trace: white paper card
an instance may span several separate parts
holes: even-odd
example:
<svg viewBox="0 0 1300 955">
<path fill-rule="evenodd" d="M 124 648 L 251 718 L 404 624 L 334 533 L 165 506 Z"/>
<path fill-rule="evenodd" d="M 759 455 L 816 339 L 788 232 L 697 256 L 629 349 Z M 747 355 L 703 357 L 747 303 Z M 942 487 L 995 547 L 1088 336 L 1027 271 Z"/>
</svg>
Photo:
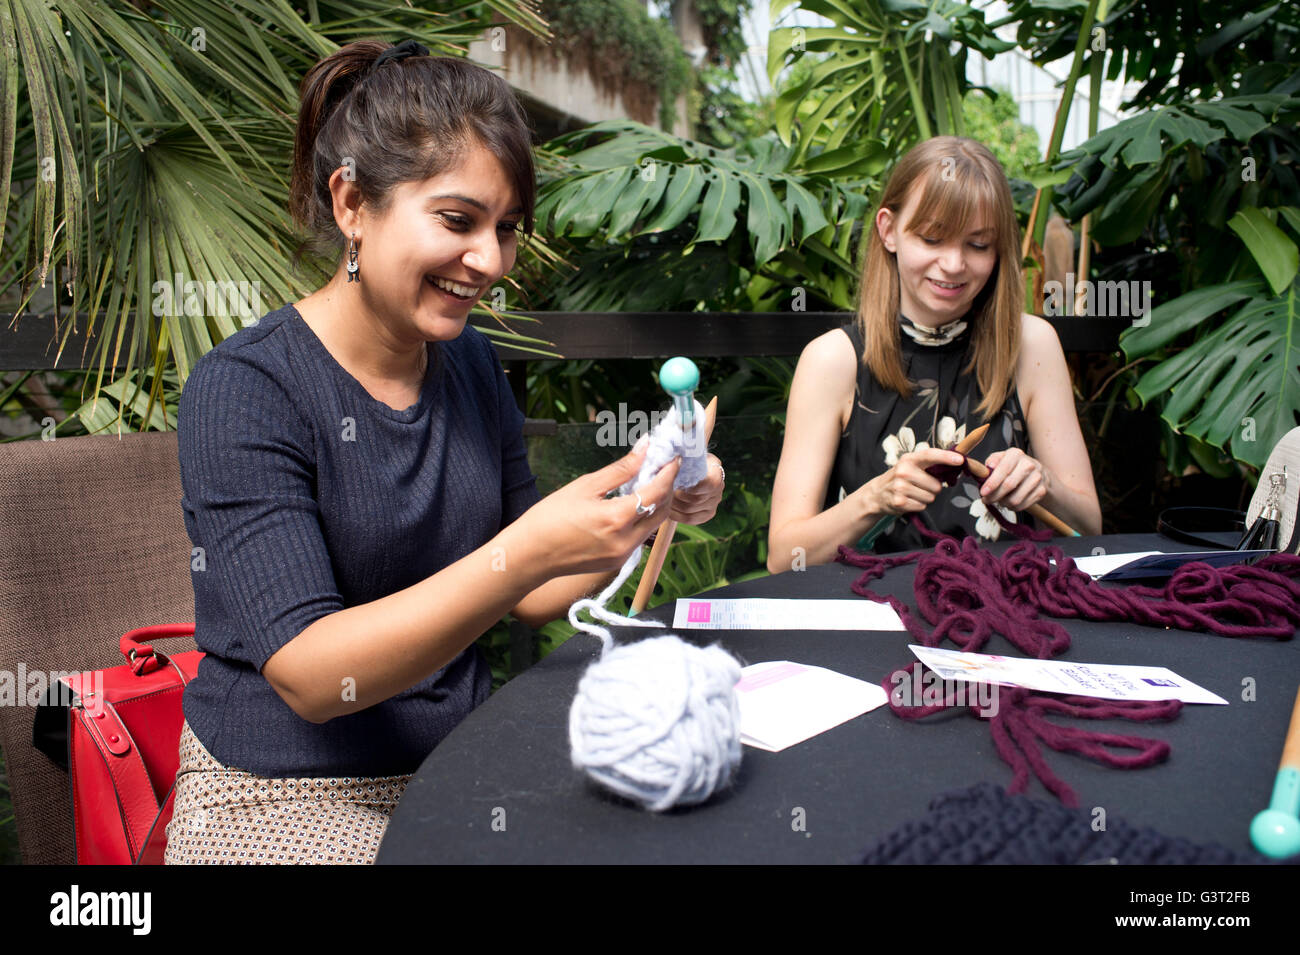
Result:
<svg viewBox="0 0 1300 955">
<path fill-rule="evenodd" d="M 1156 551 L 1114 554 L 1104 554 L 1085 557 L 1075 557 L 1074 561 L 1078 569 L 1095 578 L 1100 578 L 1111 571 L 1119 568 L 1137 559 L 1161 553 Z"/>
<path fill-rule="evenodd" d="M 902 631 L 906 629 L 898 615 L 889 605 L 864 599 L 770 599 L 766 598 L 718 599 L 679 598 L 676 602 L 673 629 L 782 630 L 801 630 L 824 631 L 835 630 Z"/>
<path fill-rule="evenodd" d="M 882 687 L 823 668 L 784 661 L 773 661 L 743 667 L 741 680 L 736 687 L 741 717 L 741 743 L 772 752 L 780 751 L 885 704 L 889 700 Z"/>
<path fill-rule="evenodd" d="M 909 645 L 916 657 L 945 680 L 959 680 L 1025 688 L 1048 692 L 1110 699 L 1151 701 L 1178 700 L 1189 703 L 1228 705 L 1228 701 L 1162 667 L 1078 663 L 1064 660 L 1045 660 L 963 652 Z"/>
<path fill-rule="evenodd" d="M 1097 555 L 1088 557 L 1074 558 L 1077 567 L 1095 579 L 1109 580 L 1167 578 L 1186 563 L 1201 562 L 1218 567 L 1240 563 L 1275 553 L 1267 550 L 1221 550 L 1214 551 L 1178 552 L 1168 553 L 1156 551 Z"/>
</svg>

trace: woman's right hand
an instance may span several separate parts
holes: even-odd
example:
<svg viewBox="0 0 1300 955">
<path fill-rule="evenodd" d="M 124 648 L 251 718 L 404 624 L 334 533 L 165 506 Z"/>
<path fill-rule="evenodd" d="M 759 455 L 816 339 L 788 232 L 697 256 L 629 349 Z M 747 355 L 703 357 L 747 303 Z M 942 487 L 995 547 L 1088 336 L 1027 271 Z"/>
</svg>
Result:
<svg viewBox="0 0 1300 955">
<path fill-rule="evenodd" d="M 584 475 L 555 491 L 528 510 L 516 523 L 543 555 L 552 577 L 619 569 L 632 552 L 671 514 L 673 498 L 673 483 L 680 466 L 680 458 L 670 461 L 639 493 L 643 508 L 654 508 L 650 514 L 637 514 L 637 497 L 633 494 L 606 499 L 606 495 L 637 475 L 644 457 L 646 448 L 640 447 L 601 470 Z"/>
<path fill-rule="evenodd" d="M 877 513 L 898 515 L 921 511 L 935 500 L 943 485 L 938 479 L 926 472 L 927 468 L 937 465 L 961 466 L 963 459 L 962 455 L 954 451 L 935 448 L 928 448 L 903 454 L 892 468 L 863 485 L 872 511 Z"/>
</svg>

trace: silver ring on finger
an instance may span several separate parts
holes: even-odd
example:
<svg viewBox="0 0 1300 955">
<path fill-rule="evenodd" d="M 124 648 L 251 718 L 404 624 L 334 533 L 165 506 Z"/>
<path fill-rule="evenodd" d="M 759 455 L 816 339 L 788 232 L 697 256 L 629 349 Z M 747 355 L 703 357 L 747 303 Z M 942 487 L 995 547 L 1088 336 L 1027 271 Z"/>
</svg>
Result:
<svg viewBox="0 0 1300 955">
<path fill-rule="evenodd" d="M 638 492 L 633 492 L 637 502 L 635 513 L 638 519 L 652 515 L 655 510 L 655 505 L 653 502 L 648 505 L 644 505 Z"/>
</svg>

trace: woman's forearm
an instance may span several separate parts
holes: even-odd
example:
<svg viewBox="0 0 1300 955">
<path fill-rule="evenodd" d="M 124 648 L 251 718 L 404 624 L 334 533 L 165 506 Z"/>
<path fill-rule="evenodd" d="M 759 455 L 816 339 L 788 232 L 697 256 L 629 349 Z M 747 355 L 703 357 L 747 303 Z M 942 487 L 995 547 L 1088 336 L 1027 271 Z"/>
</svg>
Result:
<svg viewBox="0 0 1300 955">
<path fill-rule="evenodd" d="M 511 612 L 513 616 L 534 629 L 566 615 L 570 606 L 578 600 L 599 592 L 611 582 L 618 571 L 611 571 L 558 577 L 546 582 L 523 598 Z"/>
<path fill-rule="evenodd" d="M 871 481 L 833 506 L 809 518 L 790 520 L 769 534 L 768 570 L 773 574 L 833 562 L 841 545 L 853 545 L 886 514 L 874 504 L 874 496 L 868 493 Z"/>
<path fill-rule="evenodd" d="M 1053 480 L 1047 495 L 1039 502 L 1043 507 L 1082 535 L 1087 536 L 1102 534 L 1100 507 L 1095 492 L 1090 493 L 1069 487 L 1058 480 Z"/>
<path fill-rule="evenodd" d="M 303 718 L 316 723 L 362 710 L 395 696 L 448 664 L 482 633 L 546 581 L 546 558 L 512 524 L 482 547 L 417 584 L 377 600 L 342 610 L 314 622 L 269 659 L 261 671 L 284 700 Z"/>
</svg>

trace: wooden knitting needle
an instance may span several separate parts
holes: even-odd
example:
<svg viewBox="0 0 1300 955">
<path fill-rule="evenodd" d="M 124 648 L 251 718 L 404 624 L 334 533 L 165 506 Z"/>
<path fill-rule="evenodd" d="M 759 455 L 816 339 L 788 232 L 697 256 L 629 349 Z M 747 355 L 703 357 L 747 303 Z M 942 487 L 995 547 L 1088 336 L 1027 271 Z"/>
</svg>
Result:
<svg viewBox="0 0 1300 955">
<path fill-rule="evenodd" d="M 654 543 L 631 606 L 629 616 L 634 616 L 644 610 L 653 592 L 667 555 L 668 550 L 678 523 L 670 518 L 659 527 Z M 715 423 L 717 399 L 715 395 L 705 408 L 704 439 L 706 446 Z"/>
<path fill-rule="evenodd" d="M 984 437 L 989 427 L 988 422 L 975 429 L 955 445 L 954 450 L 964 455 L 968 454 Z"/>
<path fill-rule="evenodd" d="M 898 515 L 888 514 L 880 518 L 859 541 L 858 549 L 864 551 L 874 545 L 875 540 L 885 532 L 893 523 Z M 975 429 L 959 442 L 951 449 L 965 456 L 983 439 L 989 427 L 988 422 Z"/>
<path fill-rule="evenodd" d="M 1059 533 L 1064 535 L 1077 537 L 1081 535 L 1039 504 L 1033 504 L 1026 509 L 1028 513 L 1047 524 Z M 969 456 L 967 462 L 971 471 L 978 480 L 985 481 L 992 472 L 985 464 Z"/>
</svg>

